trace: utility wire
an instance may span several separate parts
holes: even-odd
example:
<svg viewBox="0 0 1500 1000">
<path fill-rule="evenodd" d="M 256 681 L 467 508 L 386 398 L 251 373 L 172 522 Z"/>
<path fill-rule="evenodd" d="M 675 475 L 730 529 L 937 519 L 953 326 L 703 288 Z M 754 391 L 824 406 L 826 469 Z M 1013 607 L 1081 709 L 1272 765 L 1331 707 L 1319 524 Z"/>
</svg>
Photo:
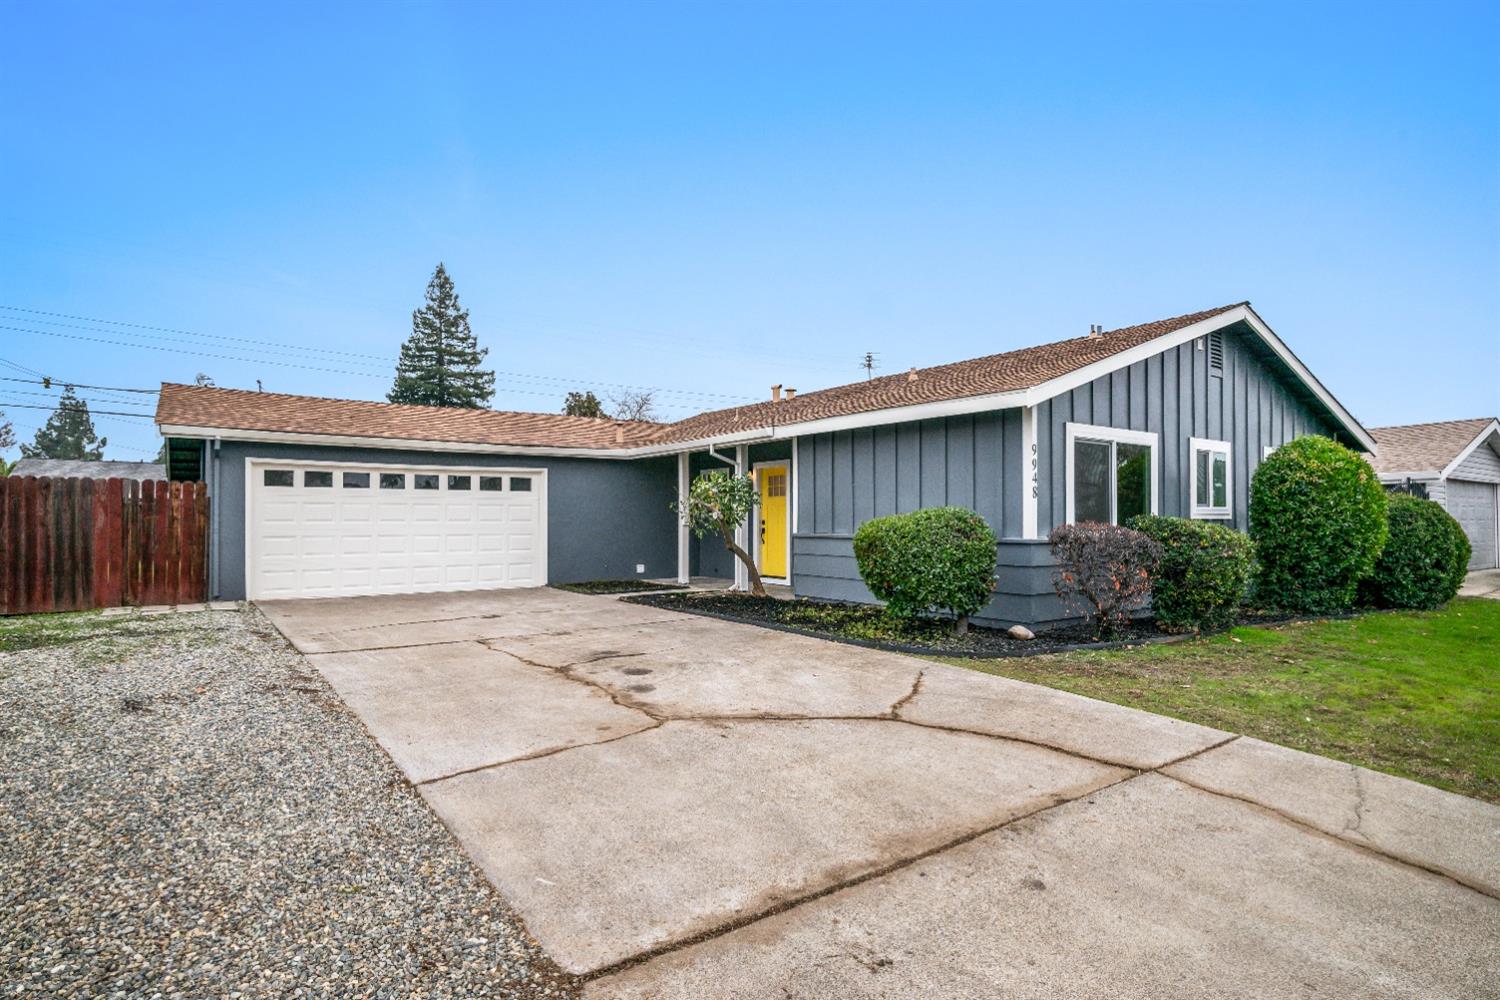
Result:
<svg viewBox="0 0 1500 1000">
<path fill-rule="evenodd" d="M 173 328 L 39 310 L 0 304 L 0 310 L 39 316 L 78 320 L 91 323 L 176 334 L 216 341 L 315 353 L 337 358 L 373 360 L 395 367 L 392 357 L 302 346 L 288 343 L 201 333 Z M 580 387 L 603 387 L 706 399 L 720 399 L 732 402 L 749 402 L 752 398 L 744 395 L 607 382 L 592 382 L 583 379 L 559 377 L 512 371 L 496 371 L 499 376 Z M 108 333 L 113 332 L 51 320 L 30 320 L 30 322 L 87 332 Z M 140 340 L 167 340 L 171 343 L 192 345 L 191 341 L 154 337 L 149 334 L 119 333 Z M 388 374 L 312 368 L 326 373 L 359 375 L 388 379 Z M 246 361 L 240 358 L 185 350 L 184 353 L 223 360 Z M 0 328 L 59 337 L 69 336 L 51 331 L 10 327 Z M 128 342 L 94 340 L 119 346 L 138 346 Z M 289 362 L 279 362 L 284 366 L 296 366 Z"/>
<path fill-rule="evenodd" d="M 154 422 L 155 418 L 153 414 L 133 413 L 120 411 L 100 410 L 89 410 L 90 414 L 137 418 Z M 0 407 L 11 408 L 22 408 L 55 411 L 57 407 L 38 404 L 22 403 L 0 400 Z"/>
</svg>

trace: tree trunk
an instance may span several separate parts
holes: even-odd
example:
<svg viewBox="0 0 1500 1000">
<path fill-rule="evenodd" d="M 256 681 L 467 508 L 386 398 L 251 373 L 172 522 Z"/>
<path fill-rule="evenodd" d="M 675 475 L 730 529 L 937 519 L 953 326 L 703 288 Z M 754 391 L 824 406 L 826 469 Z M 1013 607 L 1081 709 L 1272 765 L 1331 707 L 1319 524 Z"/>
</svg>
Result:
<svg viewBox="0 0 1500 1000">
<path fill-rule="evenodd" d="M 749 554 L 734 541 L 732 532 L 726 529 L 722 532 L 726 549 L 736 556 L 747 567 L 752 594 L 759 597 L 767 596 L 758 570 Z"/>
<path fill-rule="evenodd" d="M 954 631 L 956 635 L 967 635 L 969 628 L 969 617 L 966 613 L 956 616 L 954 624 Z"/>
</svg>

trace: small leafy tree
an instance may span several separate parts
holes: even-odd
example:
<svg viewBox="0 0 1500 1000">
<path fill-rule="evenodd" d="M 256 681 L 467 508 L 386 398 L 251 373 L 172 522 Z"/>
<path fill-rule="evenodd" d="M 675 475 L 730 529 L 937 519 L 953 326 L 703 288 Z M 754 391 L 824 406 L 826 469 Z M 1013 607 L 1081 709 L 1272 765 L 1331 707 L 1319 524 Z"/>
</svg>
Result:
<svg viewBox="0 0 1500 1000">
<path fill-rule="evenodd" d="M 753 477 L 734 475 L 726 471 L 716 470 L 701 475 L 691 483 L 686 504 L 675 500 L 671 507 L 681 516 L 685 517 L 694 533 L 700 539 L 711 532 L 722 538 L 725 547 L 747 567 L 752 594 L 765 598 L 766 593 L 759 573 L 752 558 L 734 539 L 735 532 L 750 518 L 757 500 L 757 493 Z"/>
<path fill-rule="evenodd" d="M 591 391 L 581 392 L 574 391 L 568 393 L 564 400 L 563 414 L 571 416 L 602 418 L 605 415 L 603 405 L 596 395 Z"/>
<path fill-rule="evenodd" d="M 38 430 L 31 445 L 21 444 L 21 454 L 27 458 L 75 459 L 99 461 L 108 440 L 97 436 L 86 401 L 76 396 L 73 386 L 66 386 L 58 405 L 44 427 Z"/>
<path fill-rule="evenodd" d="M 914 618 L 935 612 L 952 613 L 955 633 L 966 634 L 969 617 L 985 605 L 994 589 L 998 540 L 987 522 L 975 512 L 961 507 L 927 508 L 873 519 L 862 523 L 854 535 L 853 545 L 860 575 L 873 594 L 886 603 L 887 612 L 897 617 Z"/>
<path fill-rule="evenodd" d="M 0 411 L 0 451 L 8 450 L 16 444 L 13 427 L 10 421 Z"/>
<path fill-rule="evenodd" d="M 439 263 L 426 289 L 424 306 L 412 313 L 412 333 L 401 349 L 393 386 L 387 397 L 390 402 L 444 407 L 485 408 L 494 395 L 495 372 L 478 368 L 487 354 L 487 348 L 481 348 L 470 328 L 468 311 L 461 307 L 454 286 L 443 265 Z"/>
<path fill-rule="evenodd" d="M 1057 526 L 1049 535 L 1050 550 L 1057 561 L 1053 586 L 1065 604 L 1081 613 L 1094 627 L 1096 636 L 1106 638 L 1115 634 L 1128 622 L 1131 612 L 1142 606 L 1151 593 L 1152 578 L 1162 558 L 1162 546 L 1154 538 L 1126 527 L 1093 522 Z"/>
</svg>

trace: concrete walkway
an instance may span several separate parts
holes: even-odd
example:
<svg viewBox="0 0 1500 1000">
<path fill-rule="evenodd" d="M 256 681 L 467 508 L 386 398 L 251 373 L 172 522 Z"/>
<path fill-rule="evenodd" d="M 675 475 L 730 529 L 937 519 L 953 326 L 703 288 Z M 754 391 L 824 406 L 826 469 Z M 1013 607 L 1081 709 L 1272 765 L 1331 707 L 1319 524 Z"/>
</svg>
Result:
<svg viewBox="0 0 1500 1000">
<path fill-rule="evenodd" d="M 563 967 L 587 976 L 592 997 L 1239 996 L 1500 996 L 1500 808 L 1385 775 L 1160 716 L 903 656 L 555 590 L 263 603 L 262 609 L 329 679 Z"/>
<path fill-rule="evenodd" d="M 1472 597 L 1479 597 L 1500 600 L 1500 569 L 1471 571 L 1466 577 L 1458 592 L 1459 596 Z"/>
</svg>

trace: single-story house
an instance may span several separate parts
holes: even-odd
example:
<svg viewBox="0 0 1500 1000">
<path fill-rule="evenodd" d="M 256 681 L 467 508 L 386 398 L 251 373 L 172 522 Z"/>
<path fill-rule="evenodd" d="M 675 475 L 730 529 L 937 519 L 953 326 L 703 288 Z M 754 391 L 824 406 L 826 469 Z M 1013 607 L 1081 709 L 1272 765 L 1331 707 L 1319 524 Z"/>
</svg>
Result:
<svg viewBox="0 0 1500 1000">
<path fill-rule="evenodd" d="M 90 460 L 23 458 L 17 461 L 10 474 L 14 476 L 109 479 L 114 478 L 142 481 L 168 479 L 166 465 L 156 463 L 104 460 Z"/>
<path fill-rule="evenodd" d="M 1379 445 L 1371 460 L 1382 482 L 1392 489 L 1412 489 L 1441 504 L 1463 527 L 1472 545 L 1471 570 L 1500 567 L 1500 421 L 1492 417 L 1377 428 L 1370 430 Z"/>
<path fill-rule="evenodd" d="M 669 506 L 703 470 L 732 468 L 756 478 L 762 503 L 741 537 L 764 576 L 806 596 L 870 601 L 853 559 L 852 533 L 867 518 L 931 506 L 962 505 L 982 514 L 1001 538 L 997 591 L 978 621 L 1043 625 L 1070 617 L 1053 594 L 1047 534 L 1056 524 L 1085 519 L 1120 522 L 1142 511 L 1212 519 L 1246 528 L 1249 477 L 1269 450 L 1306 433 L 1331 436 L 1358 450 L 1373 451 L 1375 441 L 1246 302 L 1015 351 L 798 394 L 773 387 L 769 399 L 665 423 L 383 404 L 171 384 L 163 385 L 155 421 L 178 455 L 195 448 L 201 460 L 183 473 L 206 479 L 212 499 L 211 586 L 217 598 L 284 598 L 530 586 L 596 578 L 735 577 L 743 586 L 742 571 L 714 538 L 694 539 Z"/>
</svg>

